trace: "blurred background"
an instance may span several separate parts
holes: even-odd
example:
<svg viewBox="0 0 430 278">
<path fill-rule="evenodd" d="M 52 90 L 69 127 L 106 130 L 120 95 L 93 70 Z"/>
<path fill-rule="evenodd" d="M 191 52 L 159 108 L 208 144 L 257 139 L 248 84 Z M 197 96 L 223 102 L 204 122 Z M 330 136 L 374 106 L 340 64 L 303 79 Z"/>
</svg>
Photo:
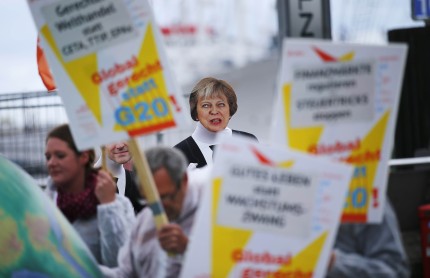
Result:
<svg viewBox="0 0 430 278">
<path fill-rule="evenodd" d="M 267 143 L 277 77 L 280 41 L 284 34 L 279 34 L 285 26 L 286 18 L 278 8 L 285 0 L 192 0 L 151 0 L 154 15 L 164 39 L 166 50 L 174 77 L 182 90 L 186 109 L 188 93 L 196 81 L 206 76 L 212 76 L 226 80 L 234 87 L 238 96 L 239 109 L 231 121 L 230 127 L 250 132 L 256 135 L 262 143 Z M 17 162 L 34 175 L 45 177 L 43 152 L 45 135 L 52 126 L 68 121 L 61 100 L 56 93 L 48 94 L 39 77 L 36 62 L 36 50 L 37 32 L 25 0 L 1 0 L 0 5 L 1 32 L 0 57 L 0 153 Z M 328 13 L 330 25 L 330 34 L 333 41 L 340 41 L 379 44 L 387 43 L 387 33 L 390 29 L 423 26 L 424 22 L 411 20 L 411 0 L 330 0 Z M 187 130 L 171 130 L 142 138 L 141 143 L 145 146 L 162 143 L 169 145 L 173 145 L 190 135 L 195 125 L 191 122 Z"/>
<path fill-rule="evenodd" d="M 285 29 L 290 28 L 285 12 L 285 3 L 301 0 L 151 0 L 153 11 L 164 40 L 165 47 L 174 76 L 181 89 L 186 110 L 188 107 L 188 95 L 195 82 L 203 77 L 212 76 L 225 80 L 233 86 L 238 96 L 239 109 L 228 126 L 255 134 L 262 143 L 268 143 L 280 56 L 281 39 L 285 36 Z M 54 126 L 68 121 L 61 99 L 57 93 L 47 93 L 38 75 L 36 60 L 36 48 L 37 34 L 26 0 L 0 0 L 0 154 L 16 162 L 35 178 L 41 185 L 45 184 L 47 175 L 44 155 L 45 135 Z M 385 44 L 391 41 L 407 42 L 410 46 L 396 130 L 393 158 L 404 158 L 430 155 L 429 145 L 430 137 L 430 110 L 426 107 L 430 101 L 430 82 L 428 76 L 430 69 L 430 32 L 424 21 L 412 19 L 412 3 L 429 3 L 422 0 L 320 0 L 329 5 L 325 13 L 329 38 L 336 42 L 350 42 L 368 44 Z M 388 194 L 398 215 L 404 242 L 413 268 L 412 277 L 421 277 L 421 265 L 419 223 L 417 207 L 425 203 L 430 203 L 430 164 L 418 165 L 404 164 L 390 168 Z M 192 133 L 195 124 L 190 121 L 189 129 L 181 130 L 174 129 L 143 137 L 139 139 L 143 148 L 158 144 L 174 145 Z"/>
</svg>

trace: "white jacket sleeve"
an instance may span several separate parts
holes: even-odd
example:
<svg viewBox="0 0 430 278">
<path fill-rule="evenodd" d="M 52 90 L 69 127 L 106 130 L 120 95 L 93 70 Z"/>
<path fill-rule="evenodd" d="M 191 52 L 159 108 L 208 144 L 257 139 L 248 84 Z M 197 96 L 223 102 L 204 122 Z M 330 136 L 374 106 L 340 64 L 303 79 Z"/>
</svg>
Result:
<svg viewBox="0 0 430 278">
<path fill-rule="evenodd" d="M 123 247 L 120 249 L 118 257 L 118 266 L 114 268 L 109 268 L 104 266 L 100 266 L 103 274 L 105 278 L 119 278 L 138 277 L 165 278 L 165 262 L 166 258 L 162 256 L 164 252 L 160 252 L 160 248 L 156 236 L 156 231 L 153 222 L 153 215 L 147 207 L 139 214 L 129 237 Z"/>
<path fill-rule="evenodd" d="M 125 196 L 116 195 L 116 198 L 114 202 L 107 204 L 99 204 L 97 210 L 98 228 L 100 235 L 100 241 L 102 264 L 110 267 L 114 267 L 118 265 L 117 260 L 119 250 L 124 244 L 130 236 L 131 229 L 135 221 L 135 217 L 134 210 L 129 200 Z"/>
<path fill-rule="evenodd" d="M 130 236 L 125 243 L 121 248 L 118 255 L 118 264 L 115 268 L 111 268 L 101 265 L 99 265 L 103 274 L 103 277 L 108 278 L 121 278 L 134 277 L 138 277 L 134 270 L 133 266 L 132 251 L 132 247 L 133 241 L 130 239 L 135 236 L 136 231 L 134 228 Z"/>
</svg>

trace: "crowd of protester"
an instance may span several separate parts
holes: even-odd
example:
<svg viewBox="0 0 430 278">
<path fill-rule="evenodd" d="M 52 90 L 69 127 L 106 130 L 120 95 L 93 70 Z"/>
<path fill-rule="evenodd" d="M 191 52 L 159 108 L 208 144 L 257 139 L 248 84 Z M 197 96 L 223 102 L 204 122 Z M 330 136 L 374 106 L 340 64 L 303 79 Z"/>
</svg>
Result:
<svg viewBox="0 0 430 278">
<path fill-rule="evenodd" d="M 105 277 L 178 277 L 189 242 L 193 240 L 190 235 L 202 195 L 209 180 L 209 169 L 212 164 L 214 146 L 224 139 L 232 136 L 241 135 L 257 140 L 255 136 L 249 133 L 230 129 L 227 124 L 238 109 L 236 94 L 233 89 L 227 82 L 213 78 L 204 78 L 195 85 L 191 92 L 189 100 L 191 117 L 197 124 L 194 133 L 173 147 L 159 146 L 145 150 L 145 155 L 169 223 L 158 229 L 155 224 L 153 207 L 146 205 L 144 194 L 140 190 L 133 170 L 124 166 L 132 162 L 132 155 L 126 142 L 119 142 L 105 147 L 102 157 L 107 156 L 106 169 L 100 169 L 103 157 L 95 162 L 94 150 L 80 151 L 76 148 L 69 126 L 65 124 L 54 128 L 46 137 L 46 163 L 50 177 L 50 181 L 46 191 L 55 202 L 60 210 L 80 235 L 99 264 Z M 409 273 L 408 264 L 401 240 L 396 217 L 388 201 L 385 207 L 382 223 L 376 224 L 340 224 L 327 272 L 327 277 L 408 277 Z"/>
</svg>

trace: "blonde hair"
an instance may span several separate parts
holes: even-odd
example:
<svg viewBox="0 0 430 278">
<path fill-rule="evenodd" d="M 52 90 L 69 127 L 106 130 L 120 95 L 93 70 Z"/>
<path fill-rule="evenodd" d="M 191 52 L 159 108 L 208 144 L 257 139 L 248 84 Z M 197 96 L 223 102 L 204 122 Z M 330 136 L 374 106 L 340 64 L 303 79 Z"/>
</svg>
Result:
<svg viewBox="0 0 430 278">
<path fill-rule="evenodd" d="M 197 116 L 197 104 L 199 99 L 203 98 L 203 99 L 215 97 L 222 95 L 226 96 L 229 107 L 229 113 L 231 118 L 236 112 L 238 107 L 237 102 L 237 97 L 235 92 L 231 85 L 225 81 L 211 77 L 207 77 L 202 79 L 194 86 L 189 97 L 190 113 L 191 117 L 194 121 L 198 121 Z"/>
</svg>

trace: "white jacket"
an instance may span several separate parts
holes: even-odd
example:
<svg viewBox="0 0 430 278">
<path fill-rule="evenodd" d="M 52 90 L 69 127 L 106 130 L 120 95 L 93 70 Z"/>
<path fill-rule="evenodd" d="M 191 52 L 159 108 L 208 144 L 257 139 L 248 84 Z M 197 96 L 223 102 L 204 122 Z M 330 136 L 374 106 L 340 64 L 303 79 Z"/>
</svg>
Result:
<svg viewBox="0 0 430 278">
<path fill-rule="evenodd" d="M 114 202 L 107 204 L 99 204 L 97 207 L 97 214 L 87 220 L 79 219 L 71 223 L 82 239 L 86 244 L 98 263 L 111 267 L 117 266 L 117 256 L 120 249 L 130 235 L 131 229 L 135 221 L 135 217 L 134 210 L 128 198 L 117 194 Z M 46 189 L 48 195 L 55 203 L 57 195 L 55 186 L 50 181 Z"/>
</svg>

